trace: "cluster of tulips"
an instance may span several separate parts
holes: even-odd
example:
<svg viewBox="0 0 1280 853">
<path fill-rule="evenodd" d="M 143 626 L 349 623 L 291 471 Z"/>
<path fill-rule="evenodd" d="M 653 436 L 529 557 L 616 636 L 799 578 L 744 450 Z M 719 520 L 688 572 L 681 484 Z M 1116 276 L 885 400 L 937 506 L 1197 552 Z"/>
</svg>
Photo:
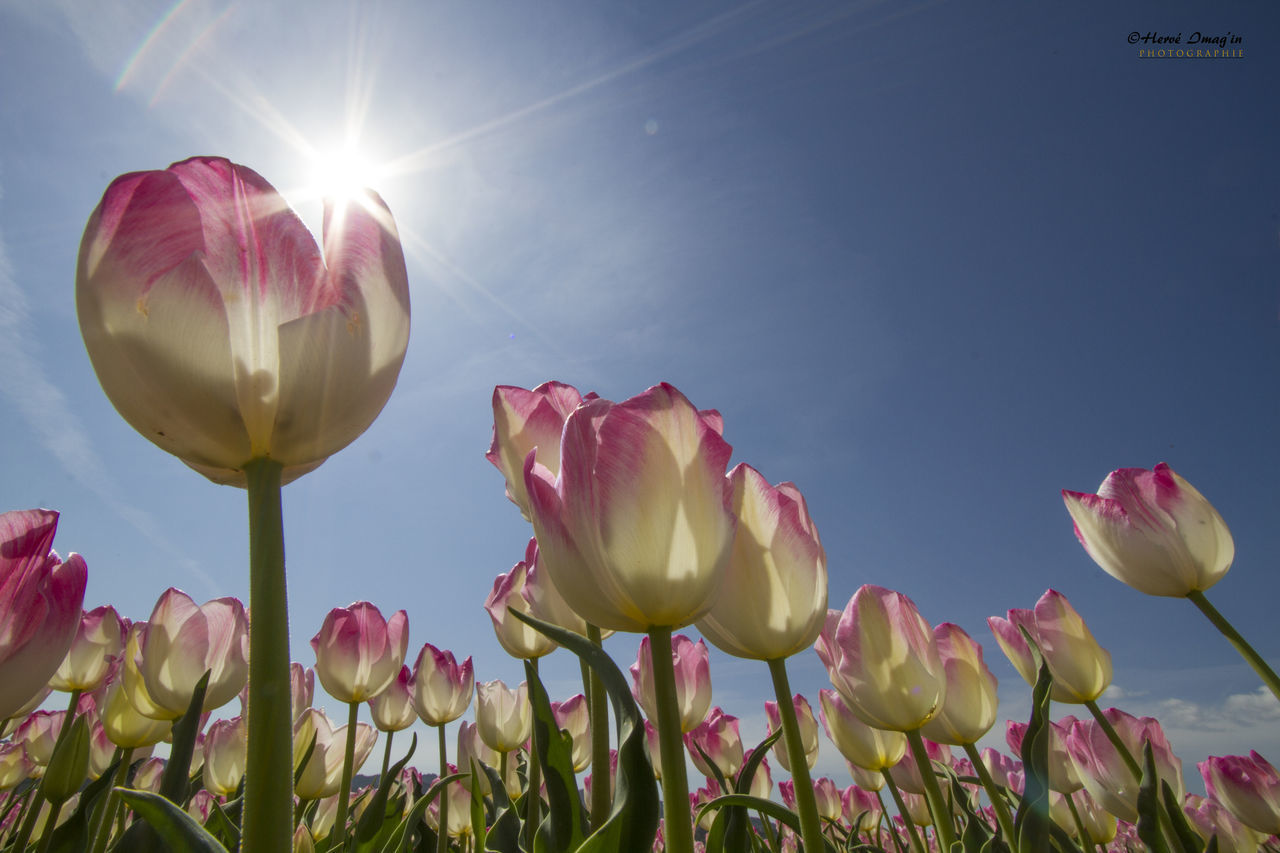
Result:
<svg viewBox="0 0 1280 853">
<path fill-rule="evenodd" d="M 953 623 L 931 627 L 902 593 L 863 585 L 842 610 L 828 610 L 826 556 L 801 492 L 731 459 L 722 418 L 662 383 L 618 404 L 558 382 L 494 390 L 491 460 L 533 532 L 522 561 L 497 579 L 484 605 L 504 650 L 525 662 L 525 683 L 476 682 L 472 663 L 426 643 L 409 669 L 408 617 L 361 602 L 329 612 L 312 641 L 314 670 L 289 658 L 280 486 L 320 465 L 370 424 L 393 389 L 408 336 L 408 293 L 399 241 L 386 206 L 372 193 L 327 214 L 323 249 L 261 176 L 222 159 L 200 158 L 115 180 L 86 228 L 76 285 L 81 325 L 94 367 L 113 404 L 144 435 L 213 480 L 247 488 L 250 510 L 250 610 L 232 598 L 198 605 L 177 589 L 164 592 L 147 622 L 128 623 L 107 607 L 84 613 L 85 561 L 52 553 L 57 514 L 36 510 L 0 515 L 0 715 L 9 738 L 0 751 L 0 843 L 16 850 L 475 851 L 953 851 L 1280 851 L 1280 775 L 1261 755 L 1213 757 L 1200 764 L 1208 798 L 1186 794 L 1180 765 L 1156 721 L 1096 705 L 1111 680 L 1111 661 L 1067 599 L 1051 589 L 1033 607 L 988 620 L 997 643 L 1032 688 L 1031 719 L 1005 723 L 1009 755 L 975 746 L 997 723 L 996 685 L 977 642 Z M 1280 699 L 1280 678 L 1203 596 L 1229 569 L 1235 550 L 1224 520 L 1190 484 L 1162 465 L 1112 472 L 1095 494 L 1062 493 L 1081 543 L 1102 569 L 1147 594 L 1188 598 L 1208 616 Z M 766 704 L 770 733 L 760 744 L 743 744 L 735 717 L 713 706 L 707 644 L 767 666 L 777 700 Z M 436 729 L 440 762 L 432 777 L 390 758 L 393 735 L 420 721 Z M 554 702 L 539 679 L 539 659 L 560 647 L 581 659 L 583 693 Z M 832 682 L 813 702 L 791 690 L 785 661 L 814 649 Z M 819 723 L 848 765 L 848 779 L 812 778 L 820 748 Z M 641 634 L 629 679 L 602 648 L 613 632 Z M 345 727 L 311 707 L 315 682 L 350 710 Z M 383 732 L 383 767 L 368 787 L 351 788 Z M 65 712 L 35 711 L 52 688 L 70 693 Z M 451 763 L 445 731 L 475 700 L 474 721 L 459 721 Z M 209 722 L 210 713 L 239 697 L 241 715 Z M 1053 718 L 1052 702 L 1083 706 L 1088 715 Z M 690 791 L 688 761 L 707 781 Z M 148 756 L 159 741 L 170 741 L 166 760 Z M 770 757 L 791 779 L 774 784 Z M 706 642 L 676 632 L 694 625 Z"/>
</svg>

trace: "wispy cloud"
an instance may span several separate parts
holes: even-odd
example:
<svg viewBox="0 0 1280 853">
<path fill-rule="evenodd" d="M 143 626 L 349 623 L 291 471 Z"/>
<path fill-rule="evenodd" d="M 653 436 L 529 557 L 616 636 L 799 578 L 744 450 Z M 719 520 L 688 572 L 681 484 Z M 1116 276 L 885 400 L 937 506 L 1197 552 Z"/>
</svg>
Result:
<svg viewBox="0 0 1280 853">
<path fill-rule="evenodd" d="M 33 325 L 28 301 L 14 274 L 3 239 L 0 234 L 0 361 L 5 367 L 0 373 L 0 391 L 27 423 L 34 435 L 72 478 L 103 501 L 158 548 L 171 555 L 185 570 L 205 584 L 211 592 L 218 587 L 206 572 L 165 537 L 152 516 L 123 499 L 93 447 L 91 439 L 63 393 L 48 377 L 41 362 L 42 345 L 31 331 Z"/>
</svg>

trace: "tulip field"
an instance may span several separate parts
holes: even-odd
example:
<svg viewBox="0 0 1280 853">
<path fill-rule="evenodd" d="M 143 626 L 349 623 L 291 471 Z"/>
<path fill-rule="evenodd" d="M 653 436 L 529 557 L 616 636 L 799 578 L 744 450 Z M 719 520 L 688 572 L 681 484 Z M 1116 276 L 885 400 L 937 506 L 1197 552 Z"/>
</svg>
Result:
<svg viewBox="0 0 1280 853">
<path fill-rule="evenodd" d="M 1249 746 L 1196 764 L 1207 796 L 1188 794 L 1183 765 L 1159 720 L 1100 705 L 1113 681 L 1112 661 L 1078 610 L 1056 589 L 988 621 L 989 637 L 925 621 L 906 591 L 865 584 L 846 602 L 829 602 L 827 557 L 804 496 L 793 482 L 772 483 L 747 462 L 730 467 L 732 424 L 663 381 L 616 403 L 562 382 L 494 388 L 489 477 L 530 527 L 524 559 L 496 578 L 483 605 L 502 649 L 524 664 L 524 682 L 478 681 L 469 649 L 410 645 L 407 611 L 384 613 L 367 600 L 292 619 L 315 626 L 312 668 L 289 646 L 282 489 L 352 443 L 374 422 L 394 390 L 409 340 L 410 306 L 404 251 L 389 207 L 371 190 L 327 209 L 319 243 L 271 184 L 251 169 L 219 157 L 194 157 L 161 170 L 125 174 L 112 181 L 87 223 L 76 269 L 75 306 L 88 355 L 106 397 L 140 434 L 213 482 L 243 488 L 248 501 L 250 601 L 225 596 L 200 603 L 176 587 L 161 592 L 146 620 L 124 618 L 110 605 L 84 610 L 88 566 L 79 554 L 57 555 L 57 509 L 11 508 L 0 516 L 0 850 L 419 853 L 575 853 L 1043 851 L 1280 852 L 1280 770 Z M 1247 639 L 1271 625 L 1233 626 L 1206 597 L 1236 557 L 1229 525 L 1197 489 L 1166 464 L 1111 471 L 1094 493 L 1063 491 L 1062 528 L 1104 572 L 1145 595 L 1189 599 L 1279 699 L 1280 678 Z M 709 645 L 754 667 L 772 687 L 767 738 L 744 743 L 734 707 L 713 706 Z M 1032 712 L 1023 720 L 1002 713 L 985 655 L 999 649 L 1025 681 Z M 538 663 L 552 653 L 578 658 L 581 692 L 549 696 Z M 808 696 L 792 690 L 788 665 L 811 654 L 825 667 L 830 685 Z M 417 723 L 438 740 L 438 765 L 391 757 Z M 602 646 L 611 634 L 635 634 L 636 659 L 615 661 Z M 834 778 L 813 773 L 819 754 L 840 754 L 848 773 Z M 319 691 L 347 710 L 345 719 L 315 707 Z M 1008 748 L 977 747 L 994 730 Z"/>
</svg>

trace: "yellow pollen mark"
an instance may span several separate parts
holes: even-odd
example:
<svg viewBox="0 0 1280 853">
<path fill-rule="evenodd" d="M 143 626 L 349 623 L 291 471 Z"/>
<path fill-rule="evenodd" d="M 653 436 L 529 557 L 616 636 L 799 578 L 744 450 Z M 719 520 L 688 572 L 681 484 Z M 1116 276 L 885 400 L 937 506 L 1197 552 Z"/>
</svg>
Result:
<svg viewBox="0 0 1280 853">
<path fill-rule="evenodd" d="M 363 326 L 362 319 L 359 312 L 353 311 L 349 317 L 346 325 L 348 333 L 353 337 L 359 337 Z"/>
<path fill-rule="evenodd" d="M 136 311 L 145 318 L 149 318 L 149 310 L 146 304 L 145 297 L 139 297 L 136 303 Z"/>
</svg>

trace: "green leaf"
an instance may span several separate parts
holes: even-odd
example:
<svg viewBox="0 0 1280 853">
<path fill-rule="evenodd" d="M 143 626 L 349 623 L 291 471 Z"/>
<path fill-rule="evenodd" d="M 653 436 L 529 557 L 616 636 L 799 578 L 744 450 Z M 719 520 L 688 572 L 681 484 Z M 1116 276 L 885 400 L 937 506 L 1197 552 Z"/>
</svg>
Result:
<svg viewBox="0 0 1280 853">
<path fill-rule="evenodd" d="M 99 802 L 104 802 L 112 780 L 119 767 L 120 759 L 118 758 L 99 777 L 83 789 L 75 811 L 67 820 L 53 831 L 48 853 L 82 853 L 92 840 L 90 836 L 90 819 Z"/>
<path fill-rule="evenodd" d="M 145 791 L 116 788 L 117 793 L 134 812 L 146 821 L 175 853 L 227 853 L 226 848 L 182 808 L 160 795 Z"/>
<path fill-rule="evenodd" d="M 51 810 L 55 815 L 59 807 L 80 789 L 88 774 L 90 750 L 88 722 L 84 715 L 76 717 L 65 737 L 59 737 L 45 774 L 42 792 L 51 805 Z"/>
<path fill-rule="evenodd" d="M 476 762 L 472 758 L 470 766 L 470 817 L 475 849 L 485 850 L 487 838 L 486 825 L 486 812 L 484 798 L 481 786 L 478 782 Z"/>
<path fill-rule="evenodd" d="M 172 746 L 161 779 L 160 795 L 174 803 L 182 804 L 186 802 L 191 763 L 195 745 L 200 730 L 204 699 L 211 671 L 206 671 L 195 687 L 188 709 L 172 726 Z"/>
<path fill-rule="evenodd" d="M 1159 780 L 1155 770 L 1150 740 L 1144 740 L 1142 777 L 1137 800 L 1138 819 L 1137 824 L 1137 834 L 1153 853 L 1171 853 L 1161 830 L 1159 816 Z"/>
<path fill-rule="evenodd" d="M 659 821 L 660 809 L 657 782 L 647 752 L 642 718 L 630 691 L 628 680 L 603 650 L 579 635 L 511 609 L 512 615 L 530 625 L 580 657 L 599 675 L 612 704 L 618 727 L 618 767 L 614 800 L 609 816 L 578 849 L 578 853 L 651 853 Z M 593 768 L 593 772 L 607 778 L 609 768 Z"/>
<path fill-rule="evenodd" d="M 416 750 L 417 736 L 415 732 L 410 747 L 406 755 L 389 769 L 382 781 L 381 785 L 364 811 L 355 829 L 353 850 L 357 853 L 365 853 L 381 849 L 386 840 L 381 831 L 390 818 L 399 814 L 400 808 L 391 809 L 388 803 L 390 791 L 398 784 L 399 775 Z M 391 824 L 392 831 L 396 824 Z"/>
<path fill-rule="evenodd" d="M 206 827 L 230 850 L 238 850 L 240 843 L 240 830 L 238 822 L 231 817 L 228 813 L 231 803 L 225 807 L 213 799 L 211 803 L 211 807 L 209 819 L 206 823 Z"/>
<path fill-rule="evenodd" d="M 1163 797 L 1163 803 L 1178 844 L 1181 849 L 1181 853 L 1202 853 L 1205 849 L 1205 844 L 1203 840 L 1190 824 L 1180 802 L 1168 782 L 1161 780 L 1161 790 Z"/>
<path fill-rule="evenodd" d="M 488 832 L 485 849 L 497 853 L 521 853 L 520 840 L 522 825 L 517 808 L 513 806 L 507 794 L 504 783 L 496 770 L 481 762 L 478 768 L 487 775 L 493 795 L 495 814 L 495 819 Z"/>
<path fill-rule="evenodd" d="M 1020 755 L 1024 768 L 1024 792 L 1014 822 L 1017 849 L 1022 853 L 1041 853 L 1049 848 L 1050 829 L 1048 776 L 1050 725 L 1048 717 L 1052 679 L 1047 666 L 1036 651 L 1036 656 L 1040 663 L 1037 681 L 1033 690 L 1031 718 L 1021 746 Z M 1029 646 L 1034 649 L 1036 645 L 1028 638 Z"/>
<path fill-rule="evenodd" d="M 578 849 L 584 841 L 586 824 L 573 767 L 571 738 L 557 726 L 548 697 L 535 668 L 526 660 L 525 667 L 529 698 L 532 708 L 532 740 L 538 763 L 541 767 L 548 800 L 547 815 L 535 832 L 534 853 L 569 853 Z M 536 792 L 530 791 L 526 796 L 537 796 Z"/>
<path fill-rule="evenodd" d="M 416 802 L 410 811 L 391 834 L 381 849 L 381 853 L 403 853 L 408 850 L 408 842 L 411 828 L 421 820 L 431 802 L 443 793 L 446 785 L 465 777 L 464 774 L 456 773 L 436 780 Z"/>
</svg>

